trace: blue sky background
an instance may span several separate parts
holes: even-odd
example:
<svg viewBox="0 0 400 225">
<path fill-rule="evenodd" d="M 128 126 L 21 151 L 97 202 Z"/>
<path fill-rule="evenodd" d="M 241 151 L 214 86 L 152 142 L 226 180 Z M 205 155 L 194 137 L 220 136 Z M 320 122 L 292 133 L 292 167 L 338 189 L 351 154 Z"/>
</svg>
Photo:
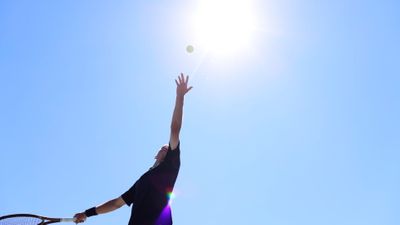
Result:
<svg viewBox="0 0 400 225">
<path fill-rule="evenodd" d="M 253 34 L 253 42 L 239 54 L 221 57 L 206 54 L 193 43 L 193 28 L 188 17 L 196 11 L 196 1 L 0 1 L 0 214 L 33 213 L 57 217 L 67 217 L 122 194 L 151 166 L 157 149 L 168 141 L 170 121 L 175 97 L 175 77 L 181 72 L 191 75 L 190 83 L 195 87 L 186 97 L 183 128 L 181 134 L 182 166 L 175 188 L 176 198 L 173 203 L 173 224 L 210 225 L 272 224 L 277 225 L 396 225 L 400 224 L 400 55 L 400 3 L 396 1 L 312 1 L 253 1 L 260 29 Z M 131 208 L 126 206 L 112 213 L 91 218 L 84 224 L 127 224 Z M 184 52 L 187 44 L 193 44 L 196 50 L 191 54 Z"/>
</svg>

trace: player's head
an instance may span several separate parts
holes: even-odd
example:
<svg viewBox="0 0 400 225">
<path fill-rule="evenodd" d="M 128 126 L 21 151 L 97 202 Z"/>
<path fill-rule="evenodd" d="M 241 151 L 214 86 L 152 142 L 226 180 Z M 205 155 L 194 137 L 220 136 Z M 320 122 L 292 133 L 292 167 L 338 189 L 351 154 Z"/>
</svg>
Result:
<svg viewBox="0 0 400 225">
<path fill-rule="evenodd" d="M 169 145 L 167 144 L 166 144 L 162 146 L 155 157 L 155 158 L 158 163 L 161 163 L 164 159 L 167 153 Z"/>
</svg>

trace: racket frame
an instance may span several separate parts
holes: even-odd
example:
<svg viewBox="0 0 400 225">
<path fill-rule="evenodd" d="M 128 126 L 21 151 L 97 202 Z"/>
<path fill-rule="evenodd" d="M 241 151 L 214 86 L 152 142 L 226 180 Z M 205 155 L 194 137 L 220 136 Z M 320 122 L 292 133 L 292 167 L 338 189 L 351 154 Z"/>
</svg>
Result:
<svg viewBox="0 0 400 225">
<path fill-rule="evenodd" d="M 37 224 L 39 225 L 45 225 L 53 223 L 62 222 L 74 222 L 75 220 L 75 218 L 52 218 L 38 215 L 32 214 L 12 214 L 8 215 L 2 216 L 0 218 L 0 221 L 4 219 L 20 217 L 28 217 L 37 218 L 41 220 L 43 221 Z"/>
</svg>

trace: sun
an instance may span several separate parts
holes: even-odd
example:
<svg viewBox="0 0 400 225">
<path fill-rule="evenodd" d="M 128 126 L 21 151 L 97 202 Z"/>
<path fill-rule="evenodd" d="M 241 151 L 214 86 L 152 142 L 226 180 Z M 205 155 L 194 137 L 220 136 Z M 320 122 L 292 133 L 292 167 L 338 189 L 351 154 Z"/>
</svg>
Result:
<svg viewBox="0 0 400 225">
<path fill-rule="evenodd" d="M 216 54 L 231 54 L 240 50 L 241 50 L 250 44 L 256 25 L 255 11 L 251 6 L 251 0 L 201 0 L 194 17 L 195 36 L 198 43 L 209 51 Z"/>
</svg>

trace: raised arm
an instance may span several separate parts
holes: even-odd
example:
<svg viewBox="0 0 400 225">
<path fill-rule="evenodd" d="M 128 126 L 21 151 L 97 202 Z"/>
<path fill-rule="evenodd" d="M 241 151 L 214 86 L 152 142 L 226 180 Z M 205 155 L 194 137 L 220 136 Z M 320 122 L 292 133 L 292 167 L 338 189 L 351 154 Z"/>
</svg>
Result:
<svg viewBox="0 0 400 225">
<path fill-rule="evenodd" d="M 181 75 L 177 77 L 179 78 L 174 80 L 177 86 L 176 91 L 176 98 L 175 105 L 173 113 L 171 125 L 170 142 L 170 146 L 172 150 L 176 149 L 177 146 L 179 142 L 179 134 L 181 129 L 182 123 L 183 112 L 184 98 L 185 94 L 190 91 L 192 87 L 188 87 L 188 83 L 189 77 L 187 76 L 185 77 L 181 72 Z"/>
</svg>

